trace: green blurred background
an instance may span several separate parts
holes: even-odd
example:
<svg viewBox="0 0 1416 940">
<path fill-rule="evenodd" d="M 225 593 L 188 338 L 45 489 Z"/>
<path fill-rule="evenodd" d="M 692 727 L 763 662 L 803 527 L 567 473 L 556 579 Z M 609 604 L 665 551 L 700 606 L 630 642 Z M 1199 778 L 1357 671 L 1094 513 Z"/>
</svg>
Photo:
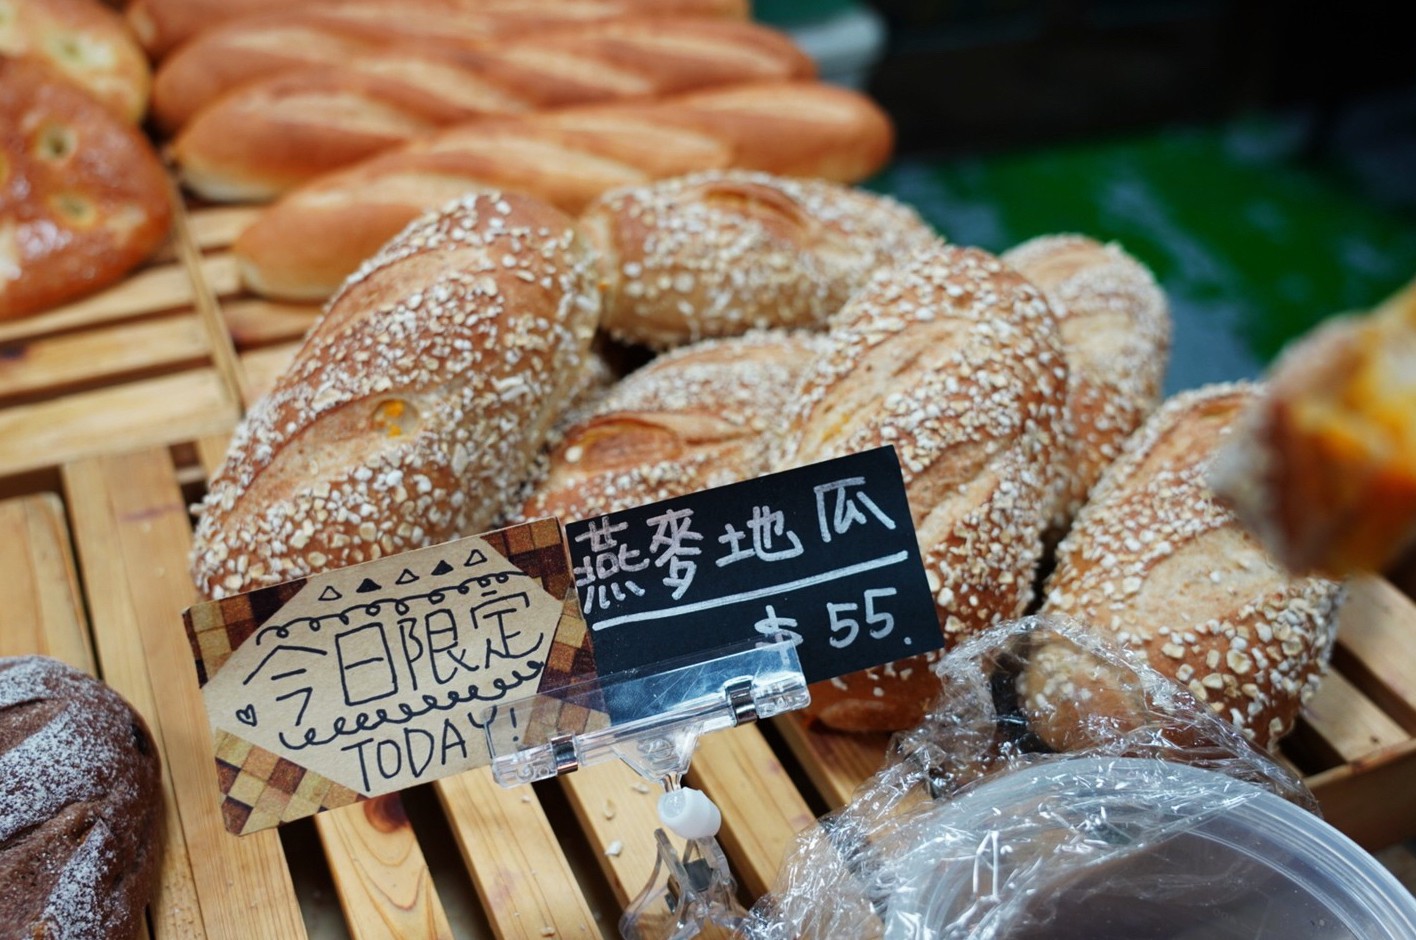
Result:
<svg viewBox="0 0 1416 940">
<path fill-rule="evenodd" d="M 1033 235 L 1070 230 L 1117 242 L 1152 267 L 1170 297 L 1177 326 L 1168 390 L 1257 374 L 1287 340 L 1336 312 L 1370 307 L 1416 274 L 1416 39 L 1392 23 L 1396 5 L 1360 1 L 1318 14 L 1291 4 L 1245 2 L 1063 2 L 903 0 L 756 0 L 756 16 L 827 44 L 835 55 L 854 38 L 878 31 L 870 63 L 843 80 L 863 86 L 895 119 L 900 140 L 894 163 L 868 185 L 912 203 L 950 240 L 1000 251 Z"/>
</svg>

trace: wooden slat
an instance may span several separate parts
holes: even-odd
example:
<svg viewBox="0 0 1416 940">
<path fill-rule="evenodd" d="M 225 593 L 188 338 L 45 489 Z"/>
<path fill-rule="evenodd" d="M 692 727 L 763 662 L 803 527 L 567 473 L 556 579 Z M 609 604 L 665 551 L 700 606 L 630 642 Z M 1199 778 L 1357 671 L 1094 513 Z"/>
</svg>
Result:
<svg viewBox="0 0 1416 940">
<path fill-rule="evenodd" d="M 187 314 L 99 328 L 83 332 L 17 342 L 0 349 L 0 398 L 14 398 L 42 393 L 54 396 L 76 388 L 112 383 L 122 378 L 202 364 L 208 356 L 203 330 L 194 316 Z"/>
<path fill-rule="evenodd" d="M 1416 739 L 1408 739 L 1403 743 L 1309 777 L 1305 781 L 1319 801 L 1325 818 L 1359 844 L 1370 850 L 1384 847 L 1416 833 L 1416 769 Z"/>
<path fill-rule="evenodd" d="M 774 725 L 822 797 L 832 809 L 848 804 L 857 787 L 876 772 L 884 762 L 890 736 L 883 734 L 847 734 L 818 730 L 809 726 L 807 721 L 797 713 L 773 719 Z"/>
<path fill-rule="evenodd" d="M 321 312 L 321 307 L 314 305 L 288 304 L 256 299 L 240 299 L 226 302 L 221 309 L 227 326 L 237 347 L 242 350 L 279 343 L 290 343 L 302 339 Z"/>
<path fill-rule="evenodd" d="M 1333 671 L 1324 677 L 1317 692 L 1304 708 L 1302 716 L 1303 727 L 1299 729 L 1305 748 L 1320 745 L 1333 763 L 1345 763 L 1406 740 L 1409 736 L 1398 724 L 1365 696 L 1343 674 Z"/>
<path fill-rule="evenodd" d="M 248 408 L 260 397 L 269 392 L 277 379 L 288 367 L 299 343 L 284 344 L 245 353 L 240 357 L 244 373 L 247 392 L 251 397 L 246 403 Z"/>
<path fill-rule="evenodd" d="M 196 243 L 204 250 L 229 247 L 240 234 L 262 212 L 261 207 L 233 206 L 229 207 L 215 207 L 191 210 L 187 214 L 192 235 Z"/>
<path fill-rule="evenodd" d="M 117 450 L 189 439 L 232 427 L 238 415 L 215 371 L 205 368 L 104 389 L 90 391 L 0 411 L 0 476 Z"/>
<path fill-rule="evenodd" d="M 815 817 L 756 727 L 751 725 L 703 736 L 690 769 L 689 782 L 706 793 L 719 806 L 724 818 L 719 840 L 734 863 L 735 872 L 752 896 L 758 896 L 770 889 L 778 869 L 799 831 L 814 823 Z"/>
<path fill-rule="evenodd" d="M 663 790 L 642 778 L 625 764 L 616 761 L 581 769 L 559 780 L 578 821 L 596 854 L 614 895 L 622 906 L 632 899 L 644 888 L 651 875 L 657 854 L 652 834 L 660 825 L 657 812 L 657 801 Z"/>
<path fill-rule="evenodd" d="M 189 310 L 192 303 L 192 282 L 181 263 L 154 266 L 140 271 L 114 286 L 70 304 L 31 317 L 0 323 L 0 342 L 5 342 L 99 325 L 142 315 L 172 310 Z"/>
<path fill-rule="evenodd" d="M 400 798 L 395 794 L 316 815 L 315 824 L 323 845 L 351 937 L 355 940 L 400 940 L 404 938 L 452 939 L 452 932 L 416 836 L 403 810 Z"/>
<path fill-rule="evenodd" d="M 1416 603 L 1385 581 L 1371 577 L 1354 579 L 1350 587 L 1348 600 L 1342 609 L 1334 664 L 1365 694 L 1409 733 L 1416 734 Z"/>
<path fill-rule="evenodd" d="M 39 654 L 54 657 L 93 675 L 96 669 L 82 608 L 62 505 L 57 495 L 45 493 L 0 502 L 0 580 L 0 605 L 4 625 L 0 632 L 0 656 Z"/>
<path fill-rule="evenodd" d="M 204 277 L 213 294 L 218 297 L 226 297 L 238 294 L 242 291 L 239 269 L 235 258 L 227 253 L 203 256 L 201 267 Z"/>
<path fill-rule="evenodd" d="M 158 448 L 121 455 L 99 457 L 65 467 L 65 490 L 77 520 L 76 530 L 104 676 L 145 714 L 165 756 L 169 806 L 176 808 L 176 819 L 169 818 L 185 846 L 196 901 L 162 896 L 153 908 L 157 915 L 177 921 L 158 928 L 173 938 L 200 935 L 193 927 L 198 918 L 210 938 L 305 937 L 305 931 L 277 833 L 269 830 L 238 838 L 225 830 L 221 821 L 210 731 L 180 617 L 181 610 L 194 600 L 186 559 L 191 537 L 188 517 L 168 453 Z"/>
<path fill-rule="evenodd" d="M 498 937 L 559 938 L 601 938 L 601 934 L 586 900 L 540 804 L 529 787 L 506 791 L 495 783 L 488 767 L 445 778 L 433 784 L 492 926 Z"/>
</svg>

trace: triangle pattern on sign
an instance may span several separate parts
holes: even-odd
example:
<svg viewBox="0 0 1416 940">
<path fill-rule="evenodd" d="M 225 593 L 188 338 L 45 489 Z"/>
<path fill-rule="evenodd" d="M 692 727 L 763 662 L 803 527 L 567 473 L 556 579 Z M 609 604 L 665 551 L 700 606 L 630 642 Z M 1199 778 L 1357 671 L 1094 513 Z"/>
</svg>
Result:
<svg viewBox="0 0 1416 940">
<path fill-rule="evenodd" d="M 355 590 L 359 593 L 368 593 L 381 590 L 383 586 L 369 578 L 366 577 Z"/>
<path fill-rule="evenodd" d="M 473 548 L 467 559 L 464 563 L 464 567 L 468 567 L 484 563 L 488 560 L 484 552 L 477 548 Z"/>
<path fill-rule="evenodd" d="M 418 576 L 412 573 L 409 569 L 405 568 L 395 582 L 398 585 L 404 585 L 419 580 Z"/>
<path fill-rule="evenodd" d="M 431 573 L 433 575 L 444 575 L 453 571 L 453 568 L 448 564 L 446 560 L 440 560 L 438 564 Z"/>
<path fill-rule="evenodd" d="M 327 585 L 318 597 L 319 601 L 331 601 L 341 599 L 343 595 L 332 585 Z"/>
</svg>

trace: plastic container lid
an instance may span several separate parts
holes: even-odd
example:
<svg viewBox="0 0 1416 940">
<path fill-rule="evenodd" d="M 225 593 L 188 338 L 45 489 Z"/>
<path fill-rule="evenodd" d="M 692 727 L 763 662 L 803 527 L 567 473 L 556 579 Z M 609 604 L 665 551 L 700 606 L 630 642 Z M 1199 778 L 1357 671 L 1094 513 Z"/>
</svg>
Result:
<svg viewBox="0 0 1416 940">
<path fill-rule="evenodd" d="M 1259 788 L 1212 771 L 1157 760 L 1079 758 L 1047 761 L 986 781 L 920 817 L 910 848 L 887 862 L 895 887 L 884 919 L 886 940 L 963 936 L 1031 940 L 1038 938 L 1275 938 L 1302 940 L 1309 938 L 1416 939 L 1416 898 L 1371 856 L 1323 820 Z"/>
</svg>

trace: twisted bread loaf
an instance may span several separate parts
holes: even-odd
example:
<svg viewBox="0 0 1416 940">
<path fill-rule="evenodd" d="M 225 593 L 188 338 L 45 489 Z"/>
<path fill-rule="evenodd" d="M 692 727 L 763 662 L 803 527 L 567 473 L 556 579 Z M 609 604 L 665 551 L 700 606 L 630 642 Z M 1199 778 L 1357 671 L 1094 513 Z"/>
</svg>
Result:
<svg viewBox="0 0 1416 940">
<path fill-rule="evenodd" d="M 216 597 L 444 541 L 462 532 L 481 532 L 507 510 L 555 415 L 576 385 L 599 312 L 592 256 L 566 216 L 536 201 L 513 195 L 472 195 L 412 225 L 361 268 L 330 303 L 286 372 L 243 421 L 207 495 L 196 532 L 192 559 L 193 577 L 206 596 Z"/>
<path fill-rule="evenodd" d="M 163 811 L 158 751 L 143 721 L 122 698 L 101 682 L 53 659 L 32 656 L 0 659 L 0 884 L 0 935 L 9 938 L 64 938 L 68 940 L 133 940 L 143 931 L 143 913 L 155 883 L 159 858 L 157 843 Z"/>
<path fill-rule="evenodd" d="M 1068 408 L 1068 443 L 1053 527 L 1064 532 L 1104 468 L 1117 457 L 1126 439 L 1158 405 L 1168 354 L 1171 328 L 1166 298 L 1147 269 L 1117 246 L 1101 244 L 1079 235 L 1057 235 L 1035 238 L 1006 252 L 1002 257 L 1043 292 L 1058 318 L 1060 337 L 1069 367 Z"/>
<path fill-rule="evenodd" d="M 884 163 L 893 140 L 889 120 L 865 97 L 847 90 L 814 83 L 789 82 L 738 86 L 650 102 L 580 108 L 520 118 L 487 119 L 459 126 L 300 187 L 262 214 L 236 241 L 234 249 L 247 285 L 266 295 L 307 299 L 325 296 L 367 256 L 418 213 L 474 188 L 501 188 L 535 195 L 569 212 L 579 212 L 596 196 L 612 188 L 707 169 L 732 166 L 849 181 L 864 177 Z"/>
<path fill-rule="evenodd" d="M 710 172 L 607 193 L 581 215 L 580 225 L 600 253 L 605 290 L 602 327 L 619 339 L 660 348 L 706 337 L 733 335 L 751 328 L 823 326 L 878 267 L 936 242 L 936 235 L 914 211 L 890 199 L 822 180 L 797 180 L 744 171 Z"/>
<path fill-rule="evenodd" d="M 782 465 L 805 464 L 881 445 L 893 445 L 899 457 L 923 559 L 946 643 L 1021 612 L 1030 598 L 1063 442 L 1060 431 L 1068 378 L 1054 316 L 1040 292 L 996 258 L 979 250 L 941 245 L 918 253 L 900 265 L 879 270 L 833 322 L 826 350 L 809 371 L 789 417 Z M 846 730 L 891 730 L 914 724 L 939 688 L 926 656 L 814 686 L 812 710 L 825 724 Z"/>
<path fill-rule="evenodd" d="M 615 385 L 584 417 L 569 428 L 551 457 L 549 471 L 521 512 L 526 519 L 554 514 L 567 521 L 587 518 L 761 475 L 769 470 L 766 438 L 773 432 L 801 376 L 823 344 L 815 335 L 780 331 L 751 333 L 730 339 L 703 341 L 661 356 Z"/>
<path fill-rule="evenodd" d="M 161 63 L 153 83 L 153 107 L 160 124 L 171 131 L 181 126 L 202 108 L 243 84 L 293 69 L 338 64 L 406 42 L 449 44 L 465 50 L 493 50 L 511 39 L 614 20 L 638 14 L 746 17 L 743 0 L 381 0 L 344 0 L 340 2 L 299 3 L 296 8 L 237 19 L 201 33 Z M 129 12 L 130 21 L 159 5 L 167 6 L 192 0 L 139 0 Z"/>
<path fill-rule="evenodd" d="M 1256 392 L 1248 385 L 1219 385 L 1176 396 L 1160 408 L 1126 446 L 1124 454 L 1104 474 L 1058 551 L 1057 568 L 1049 580 L 1042 613 L 1070 617 L 1145 657 L 1153 667 L 1175 679 L 1263 748 L 1290 730 L 1299 707 L 1315 688 L 1332 646 L 1341 586 L 1325 579 L 1288 576 L 1214 498 L 1203 479 L 1217 451 Z M 1041 649 L 1019 681 L 1019 692 L 1044 740 L 1061 750 L 1085 740 L 1088 722 L 1104 721 L 1125 727 L 1136 707 L 1110 669 L 1080 658 L 1070 649 Z"/>
<path fill-rule="evenodd" d="M 146 56 L 128 31 L 120 15 L 93 0 L 0 0 L 0 55 L 39 61 L 94 97 L 119 118 L 133 124 L 140 122 L 147 107 L 151 78 Z"/>
<path fill-rule="evenodd" d="M 748 23 L 723 20 L 615 20 L 542 35 L 517 37 L 482 51 L 468 52 L 442 44 L 395 47 L 338 64 L 288 71 L 243 85 L 199 111 L 174 143 L 175 158 L 202 179 L 259 179 L 283 190 L 448 125 L 473 118 L 619 100 L 657 97 L 736 82 L 810 78 L 815 72 L 810 59 L 783 34 Z"/>
<path fill-rule="evenodd" d="M 0 58 L 0 320 L 30 314 L 112 284 L 147 257 L 165 238 L 171 222 L 171 197 L 168 179 L 152 148 L 137 130 L 105 109 L 100 103 L 38 63 Z"/>
</svg>

